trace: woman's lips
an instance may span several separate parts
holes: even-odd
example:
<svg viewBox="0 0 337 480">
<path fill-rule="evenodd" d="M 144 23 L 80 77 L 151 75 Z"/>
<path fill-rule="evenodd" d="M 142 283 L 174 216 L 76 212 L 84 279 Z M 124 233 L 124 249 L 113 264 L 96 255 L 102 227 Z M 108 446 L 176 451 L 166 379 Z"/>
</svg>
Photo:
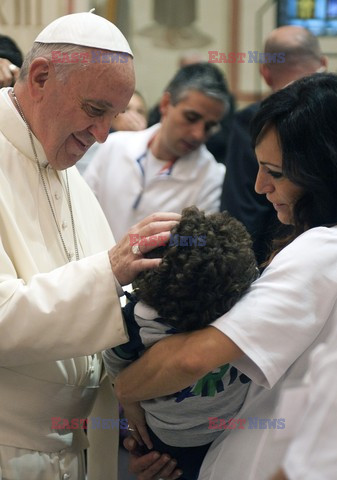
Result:
<svg viewBox="0 0 337 480">
<path fill-rule="evenodd" d="M 281 204 L 273 203 L 273 206 L 276 211 L 281 210 L 284 206 L 285 208 L 285 204 Z"/>
</svg>

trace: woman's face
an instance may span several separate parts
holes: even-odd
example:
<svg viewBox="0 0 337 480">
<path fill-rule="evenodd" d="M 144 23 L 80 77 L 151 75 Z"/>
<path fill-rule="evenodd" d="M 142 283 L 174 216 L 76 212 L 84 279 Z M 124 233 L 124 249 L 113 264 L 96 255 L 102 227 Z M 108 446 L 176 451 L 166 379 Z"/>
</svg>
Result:
<svg viewBox="0 0 337 480">
<path fill-rule="evenodd" d="M 265 194 L 268 201 L 272 203 L 277 213 L 278 218 L 282 224 L 293 224 L 293 212 L 294 206 L 303 193 L 303 189 L 284 177 L 282 171 L 282 154 L 277 133 L 275 128 L 271 126 L 265 134 L 260 142 L 255 149 L 259 167 L 255 185 L 256 192 L 260 194 Z"/>
</svg>

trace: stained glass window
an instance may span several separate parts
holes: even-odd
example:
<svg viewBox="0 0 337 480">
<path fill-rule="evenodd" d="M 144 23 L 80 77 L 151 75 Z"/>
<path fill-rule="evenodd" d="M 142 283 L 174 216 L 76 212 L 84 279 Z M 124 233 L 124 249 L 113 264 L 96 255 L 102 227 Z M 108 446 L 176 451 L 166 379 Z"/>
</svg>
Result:
<svg viewBox="0 0 337 480">
<path fill-rule="evenodd" d="M 328 35 L 332 36 L 337 34 L 337 0 L 278 0 L 278 25 L 299 25 L 309 29 L 313 34 L 321 36 Z"/>
</svg>

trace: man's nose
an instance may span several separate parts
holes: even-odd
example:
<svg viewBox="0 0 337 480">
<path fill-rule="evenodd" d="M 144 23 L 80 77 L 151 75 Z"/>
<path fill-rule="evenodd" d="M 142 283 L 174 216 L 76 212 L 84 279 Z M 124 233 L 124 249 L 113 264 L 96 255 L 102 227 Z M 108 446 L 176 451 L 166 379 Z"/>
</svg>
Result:
<svg viewBox="0 0 337 480">
<path fill-rule="evenodd" d="M 96 119 L 89 129 L 90 133 L 94 136 L 95 140 L 99 143 L 104 143 L 108 136 L 110 131 L 111 123 L 110 117 L 106 116 L 107 117 L 104 116 Z"/>
<path fill-rule="evenodd" d="M 205 125 L 202 121 L 200 121 L 195 123 L 194 122 L 192 129 L 192 136 L 194 140 L 199 142 L 200 143 L 204 143 L 207 137 Z"/>
</svg>

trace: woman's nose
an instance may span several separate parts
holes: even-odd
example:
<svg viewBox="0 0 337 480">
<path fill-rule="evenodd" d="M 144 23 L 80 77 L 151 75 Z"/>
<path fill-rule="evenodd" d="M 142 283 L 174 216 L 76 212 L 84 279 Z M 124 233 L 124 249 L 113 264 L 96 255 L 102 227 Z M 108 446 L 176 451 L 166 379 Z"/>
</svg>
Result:
<svg viewBox="0 0 337 480">
<path fill-rule="evenodd" d="M 268 174 L 261 171 L 261 168 L 259 168 L 255 183 L 255 191 L 259 194 L 266 194 L 272 192 L 274 189 L 270 176 Z"/>
</svg>

